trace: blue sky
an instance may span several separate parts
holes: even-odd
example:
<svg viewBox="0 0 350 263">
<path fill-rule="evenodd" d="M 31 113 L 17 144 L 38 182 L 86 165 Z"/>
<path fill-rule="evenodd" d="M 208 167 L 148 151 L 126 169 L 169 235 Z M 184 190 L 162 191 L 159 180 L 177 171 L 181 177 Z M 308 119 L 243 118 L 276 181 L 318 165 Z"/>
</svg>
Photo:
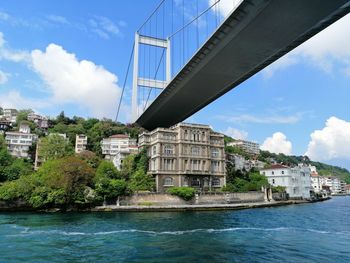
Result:
<svg viewBox="0 0 350 263">
<path fill-rule="evenodd" d="M 77 115 L 87 117 L 104 117 L 114 118 L 128 61 L 134 38 L 134 33 L 158 4 L 158 0 L 138 0 L 68 1 L 11 0 L 2 2 L 0 7 L 0 104 L 4 107 L 31 108 L 42 114 L 56 116 L 62 109 L 69 116 Z M 269 67 L 220 98 L 193 116 L 188 121 L 208 124 L 218 131 L 224 132 L 237 138 L 243 138 L 259 142 L 264 148 L 272 151 L 299 155 L 307 153 L 314 159 L 344 166 L 350 169 L 350 90 L 350 33 L 350 17 L 346 16 L 342 19 Z M 121 121 L 130 120 L 130 84 L 129 80 L 121 114 Z M 223 17 L 231 7 L 226 4 L 228 0 L 223 0 L 218 11 Z M 200 0 L 200 8 L 207 7 L 212 0 Z"/>
</svg>

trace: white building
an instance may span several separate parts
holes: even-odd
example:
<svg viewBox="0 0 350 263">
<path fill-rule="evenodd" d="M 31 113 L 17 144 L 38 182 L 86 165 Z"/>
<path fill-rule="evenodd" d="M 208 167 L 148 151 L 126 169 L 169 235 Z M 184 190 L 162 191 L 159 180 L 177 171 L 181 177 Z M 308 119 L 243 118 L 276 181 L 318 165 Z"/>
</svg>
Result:
<svg viewBox="0 0 350 263">
<path fill-rule="evenodd" d="M 251 154 L 255 154 L 256 155 L 260 153 L 259 146 L 259 144 L 254 142 L 242 140 L 238 140 L 231 142 L 227 143 L 227 146 L 238 147 L 245 151 L 246 152 Z"/>
<path fill-rule="evenodd" d="M 79 153 L 85 150 L 86 150 L 87 142 L 87 136 L 83 134 L 78 134 L 76 135 L 75 148 L 75 153 Z"/>
<path fill-rule="evenodd" d="M 116 168 L 120 169 L 123 161 L 128 154 L 134 154 L 138 153 L 138 147 L 136 141 L 136 139 L 132 139 L 129 135 L 121 134 L 116 134 L 102 140 L 101 144 L 102 148 L 102 154 L 105 155 L 105 159 L 110 160 L 111 160 Z"/>
<path fill-rule="evenodd" d="M 330 188 L 331 194 L 340 194 L 345 192 L 345 186 L 346 184 L 336 177 L 334 176 L 323 176 L 321 177 L 320 178 L 321 184 Z"/>
<path fill-rule="evenodd" d="M 311 179 L 312 189 L 313 189 L 315 193 L 319 193 L 323 190 L 322 185 L 322 181 L 321 177 L 316 173 L 318 172 L 311 172 Z"/>
<path fill-rule="evenodd" d="M 11 122 L 12 124 L 16 123 L 17 115 L 18 111 L 15 109 L 3 109 L 3 113 L 2 118 L 6 120 Z"/>
<path fill-rule="evenodd" d="M 6 132 L 5 140 L 6 140 L 7 147 L 9 152 L 12 156 L 17 157 L 28 158 L 29 156 L 28 152 L 30 147 L 36 141 L 37 137 L 35 134 L 31 134 L 30 132 L 30 128 L 28 124 L 21 124 L 18 132 Z"/>
<path fill-rule="evenodd" d="M 249 171 L 254 168 L 258 170 L 260 170 L 264 168 L 265 167 L 265 163 L 258 160 L 247 160 L 242 156 L 238 154 L 234 154 L 226 153 L 226 161 L 227 161 L 234 165 L 236 171 L 237 170 L 244 170 Z"/>
<path fill-rule="evenodd" d="M 260 172 L 261 174 L 266 176 L 270 185 L 275 186 L 282 186 L 286 188 L 286 192 L 288 193 L 290 198 L 298 198 L 309 199 L 310 197 L 311 184 L 310 173 L 310 167 L 301 166 L 293 167 L 293 168 L 279 164 L 271 165 L 270 167 L 262 169 Z"/>
</svg>

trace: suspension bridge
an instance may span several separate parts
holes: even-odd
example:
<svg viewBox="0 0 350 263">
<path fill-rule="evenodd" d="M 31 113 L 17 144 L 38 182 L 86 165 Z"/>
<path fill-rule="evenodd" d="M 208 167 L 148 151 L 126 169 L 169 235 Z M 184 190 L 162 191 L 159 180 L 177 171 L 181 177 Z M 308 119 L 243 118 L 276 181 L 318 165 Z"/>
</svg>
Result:
<svg viewBox="0 0 350 263">
<path fill-rule="evenodd" d="M 132 117 L 135 122 L 146 129 L 151 130 L 158 127 L 168 127 L 184 120 L 210 103 L 301 44 L 325 28 L 350 12 L 350 0 L 204 0 L 162 0 L 155 10 L 135 33 L 135 39 L 123 88 L 123 93 L 133 63 L 132 86 Z M 121 107 L 119 102 L 117 117 Z"/>
</svg>

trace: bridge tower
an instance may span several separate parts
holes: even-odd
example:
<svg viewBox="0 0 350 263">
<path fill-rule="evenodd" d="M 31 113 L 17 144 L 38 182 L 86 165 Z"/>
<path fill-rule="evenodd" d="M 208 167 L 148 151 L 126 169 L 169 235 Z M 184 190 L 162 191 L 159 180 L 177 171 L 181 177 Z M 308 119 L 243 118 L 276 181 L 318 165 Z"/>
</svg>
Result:
<svg viewBox="0 0 350 263">
<path fill-rule="evenodd" d="M 163 39 L 150 36 L 141 35 L 139 32 L 135 32 L 134 54 L 133 73 L 132 96 L 132 118 L 135 122 L 139 116 L 138 109 L 140 105 L 138 105 L 138 99 L 139 87 L 151 89 L 164 89 L 171 80 L 171 64 L 170 60 L 171 55 L 170 50 L 170 39 Z M 165 59 L 165 80 L 160 80 L 155 78 L 147 78 L 139 75 L 139 69 L 140 45 L 164 49 L 166 54 Z"/>
</svg>

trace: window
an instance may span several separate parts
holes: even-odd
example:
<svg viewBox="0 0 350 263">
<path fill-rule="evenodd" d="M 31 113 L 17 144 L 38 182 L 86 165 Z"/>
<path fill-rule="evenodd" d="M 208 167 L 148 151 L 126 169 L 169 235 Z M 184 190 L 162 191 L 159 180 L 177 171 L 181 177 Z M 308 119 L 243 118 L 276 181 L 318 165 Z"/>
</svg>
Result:
<svg viewBox="0 0 350 263">
<path fill-rule="evenodd" d="M 166 177 L 164 180 L 164 186 L 173 186 L 173 178 L 171 177 Z"/>
<path fill-rule="evenodd" d="M 174 168 L 174 160 L 172 159 L 164 159 L 164 170 L 173 170 Z"/>
<path fill-rule="evenodd" d="M 200 155 L 200 148 L 196 146 L 192 147 L 191 148 L 191 154 L 194 155 Z"/>
<path fill-rule="evenodd" d="M 275 184 L 275 179 L 272 179 L 272 183 Z"/>
<path fill-rule="evenodd" d="M 219 150 L 217 148 L 213 148 L 211 152 L 212 157 L 219 157 Z"/>
<path fill-rule="evenodd" d="M 192 178 L 191 185 L 191 186 L 200 187 L 200 180 L 197 178 Z"/>
<path fill-rule="evenodd" d="M 219 161 L 212 161 L 211 164 L 211 171 L 214 172 L 218 172 L 219 170 L 219 165 L 220 165 Z"/>
<path fill-rule="evenodd" d="M 196 171 L 200 170 L 200 160 L 192 160 L 192 170 L 198 170 Z"/>
<path fill-rule="evenodd" d="M 283 176 L 284 172 L 284 171 L 281 172 Z"/>
<path fill-rule="evenodd" d="M 156 146 L 153 146 L 152 150 L 153 148 L 153 155 L 157 154 L 156 153 Z"/>
<path fill-rule="evenodd" d="M 274 171 L 270 172 L 273 174 L 271 175 L 274 175 Z"/>
<path fill-rule="evenodd" d="M 220 180 L 218 177 L 214 177 L 212 181 L 212 186 L 220 187 L 219 186 L 221 185 Z"/>
<path fill-rule="evenodd" d="M 174 147 L 171 145 L 165 145 L 164 148 L 164 154 L 167 155 L 173 155 L 174 153 Z"/>
</svg>

